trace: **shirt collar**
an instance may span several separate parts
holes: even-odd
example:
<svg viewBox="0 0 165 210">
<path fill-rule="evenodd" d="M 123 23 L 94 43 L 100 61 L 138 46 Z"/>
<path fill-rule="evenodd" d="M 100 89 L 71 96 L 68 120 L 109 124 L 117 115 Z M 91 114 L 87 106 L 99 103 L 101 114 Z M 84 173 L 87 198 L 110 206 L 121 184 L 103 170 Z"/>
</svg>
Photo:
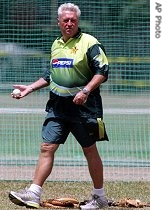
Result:
<svg viewBox="0 0 165 210">
<path fill-rule="evenodd" d="M 81 33 L 82 35 L 81 28 L 78 28 L 78 32 L 77 33 L 73 38 L 77 38 L 80 37 Z"/>
</svg>

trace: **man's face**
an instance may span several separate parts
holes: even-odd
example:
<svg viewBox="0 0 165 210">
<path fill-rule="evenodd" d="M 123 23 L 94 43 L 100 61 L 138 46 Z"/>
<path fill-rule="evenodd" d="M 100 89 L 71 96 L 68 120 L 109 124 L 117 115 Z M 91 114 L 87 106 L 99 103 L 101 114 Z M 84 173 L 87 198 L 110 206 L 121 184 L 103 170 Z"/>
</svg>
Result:
<svg viewBox="0 0 165 210">
<path fill-rule="evenodd" d="M 62 34 L 64 41 L 66 41 L 70 38 L 74 36 L 78 31 L 78 26 L 79 20 L 77 16 L 76 12 L 70 11 L 63 11 L 62 15 L 60 15 L 58 20 L 59 20 L 58 24 Z"/>
</svg>

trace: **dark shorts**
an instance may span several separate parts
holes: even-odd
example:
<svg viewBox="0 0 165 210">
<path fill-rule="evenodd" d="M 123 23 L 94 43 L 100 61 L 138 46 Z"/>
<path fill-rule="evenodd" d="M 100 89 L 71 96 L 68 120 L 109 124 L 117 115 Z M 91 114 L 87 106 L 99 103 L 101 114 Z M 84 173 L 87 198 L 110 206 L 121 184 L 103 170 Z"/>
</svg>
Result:
<svg viewBox="0 0 165 210">
<path fill-rule="evenodd" d="M 102 118 L 93 119 L 95 118 L 80 118 L 55 116 L 53 110 L 49 110 L 44 123 L 43 122 L 42 134 L 43 140 L 45 143 L 60 144 L 64 144 L 70 132 L 71 132 L 76 139 L 82 147 L 88 147 L 92 145 L 97 141 L 101 141 L 105 140 L 109 141 L 106 132 L 104 122 L 100 119 Z"/>
</svg>

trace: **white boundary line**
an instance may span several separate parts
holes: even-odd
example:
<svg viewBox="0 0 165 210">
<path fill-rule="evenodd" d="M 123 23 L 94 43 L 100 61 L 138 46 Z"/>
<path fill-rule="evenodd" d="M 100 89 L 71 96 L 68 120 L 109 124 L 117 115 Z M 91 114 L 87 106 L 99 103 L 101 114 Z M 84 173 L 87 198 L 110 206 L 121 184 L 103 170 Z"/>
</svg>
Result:
<svg viewBox="0 0 165 210">
<path fill-rule="evenodd" d="M 112 108 L 106 109 L 105 107 L 104 112 L 104 114 L 150 114 L 150 109 L 148 108 L 139 109 L 137 108 Z M 25 114 L 43 114 L 45 113 L 44 109 L 34 108 L 0 108 L 0 114 L 18 114 L 16 113 Z"/>
</svg>

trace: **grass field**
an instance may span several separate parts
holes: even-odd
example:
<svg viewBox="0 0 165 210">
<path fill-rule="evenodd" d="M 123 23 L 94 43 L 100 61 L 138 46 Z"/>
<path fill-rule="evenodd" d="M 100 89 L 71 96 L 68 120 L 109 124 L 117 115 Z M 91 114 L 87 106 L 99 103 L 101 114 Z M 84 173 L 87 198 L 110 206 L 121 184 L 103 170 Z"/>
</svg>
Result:
<svg viewBox="0 0 165 210">
<path fill-rule="evenodd" d="M 104 112 L 104 119 L 110 141 L 104 143 L 102 142 L 98 144 L 98 147 L 104 163 L 106 167 L 106 180 L 113 180 L 117 177 L 121 180 L 148 180 L 150 152 L 149 149 L 149 138 L 150 133 L 149 128 L 149 94 L 132 94 L 129 93 L 112 95 L 104 92 L 103 98 Z M 1 180 L 11 180 L 13 176 L 15 180 L 19 180 L 30 179 L 32 175 L 33 167 L 38 159 L 39 147 L 41 140 L 41 130 L 45 115 L 44 109 L 48 97 L 48 93 L 38 91 L 21 100 L 17 100 L 11 99 L 10 93 L 1 93 L 1 97 L 3 98 L 0 103 L 0 119 L 1 123 L 0 132 L 0 141 L 1 145 L 0 150 L 0 166 Z M 72 136 L 69 136 L 66 144 L 57 151 L 56 163 L 57 163 L 61 170 L 58 176 L 60 181 L 64 178 L 64 180 L 71 181 L 79 180 L 88 181 L 87 175 L 84 172 L 85 160 L 81 150 L 78 144 Z M 64 170 L 65 167 L 70 173 Z M 76 170 L 80 170 L 78 174 Z M 84 177 L 82 180 L 82 172 Z M 74 171 L 74 176 L 72 175 Z"/>
<path fill-rule="evenodd" d="M 149 160 L 149 137 L 150 133 L 149 126 L 149 114 L 144 111 L 149 108 L 149 100 L 148 96 L 143 96 L 138 97 L 132 96 L 110 96 L 114 98 L 108 98 L 108 95 L 103 97 L 105 115 L 104 119 L 106 126 L 111 145 L 107 149 L 107 144 L 105 147 L 100 144 L 100 150 L 101 154 L 104 154 L 105 159 L 112 156 L 115 158 L 121 155 L 123 160 L 123 150 L 126 154 L 126 157 L 136 158 Z M 0 149 L 0 154 L 4 155 L 9 152 L 13 154 L 21 155 L 23 152 L 23 156 L 26 148 L 26 155 L 35 156 L 38 152 L 38 146 L 41 140 L 41 129 L 46 113 L 44 113 L 45 104 L 47 100 L 47 95 L 43 94 L 35 94 L 33 95 L 21 100 L 13 100 L 7 95 L 2 96 L 3 100 L 0 104 L 1 112 L 0 116 L 1 126 L 0 130 L 1 132 L 1 139 L 7 139 Z M 74 156 L 79 155 L 79 151 L 74 146 Z M 70 146 L 70 149 L 73 149 L 73 146 Z M 140 113 L 141 109 L 144 113 Z M 68 145 L 66 147 L 68 150 Z M 63 153 L 60 154 L 63 156 Z"/>
<path fill-rule="evenodd" d="M 141 133 L 142 129 L 145 130 L 145 138 L 149 140 L 148 116 L 140 115 L 141 116 L 131 115 L 113 115 L 107 114 L 105 118 L 106 125 L 108 133 L 110 139 L 113 144 L 106 152 L 107 148 L 108 147 L 102 148 L 101 152 L 105 158 L 109 158 L 109 156 L 119 156 L 120 151 L 124 151 L 127 152 L 127 157 L 131 156 L 135 158 L 139 155 L 145 153 L 147 159 L 149 159 L 149 149 L 147 152 L 145 147 L 149 148 L 148 141 L 141 141 Z M 26 114 L 6 114 L 4 119 L 4 116 L 0 115 L 0 119 L 2 123 L 1 129 L 2 129 L 1 135 L 1 139 L 5 139 L 8 141 L 0 149 L 0 154 L 3 155 L 9 150 L 9 145 L 11 146 L 10 151 L 13 155 L 17 154 L 21 154 L 26 149 L 26 154 L 31 156 L 35 156 L 38 152 L 38 146 L 41 139 L 41 129 L 44 117 L 44 115 L 39 113 L 35 113 L 31 114 L 30 113 Z M 76 157 L 79 153 L 75 148 L 74 154 Z M 137 121 L 134 120 L 138 118 L 139 123 L 137 126 Z M 136 141 L 132 141 L 133 137 L 137 139 Z M 116 138 L 119 141 L 115 141 Z M 121 143 L 119 148 L 119 142 Z M 8 127 L 5 126 L 8 125 Z M 63 154 L 60 155 L 63 156 Z"/>
<path fill-rule="evenodd" d="M 89 199 L 90 194 L 92 186 L 90 182 L 46 182 L 43 187 L 43 194 L 41 200 L 41 201 L 45 200 L 49 198 L 70 197 L 76 198 L 80 201 L 84 201 L 85 199 Z M 150 186 L 149 182 L 105 182 L 105 189 L 108 199 L 112 198 L 117 201 L 118 200 L 125 198 L 139 199 L 143 202 L 148 203 L 150 202 Z M 9 191 L 13 190 L 16 191 L 25 187 L 31 183 L 27 182 L 1 181 L 0 184 L 0 209 L 5 210 L 27 209 L 25 207 L 21 207 L 15 205 L 9 201 L 8 196 Z M 133 208 L 113 207 L 108 208 L 111 210 L 134 210 L 138 208 Z M 149 207 L 144 207 L 143 210 L 148 210 L 151 208 Z M 46 208 L 42 208 L 40 209 L 44 209 Z"/>
<path fill-rule="evenodd" d="M 149 166 L 150 156 L 149 138 L 150 133 L 149 128 L 149 95 L 135 95 L 131 94 L 119 95 L 114 95 L 104 94 L 103 101 L 105 114 L 104 119 L 110 141 L 105 143 L 99 143 L 98 147 L 105 166 L 105 187 L 108 197 L 116 200 L 128 197 L 139 199 L 144 202 L 149 202 L 150 198 Z M 38 92 L 33 94 L 22 100 L 12 100 L 9 94 L 1 94 L 3 99 L 0 103 L 0 119 L 1 123 L 0 132 L 0 141 L 1 145 L 0 150 L 0 201 L 1 205 L 0 209 L 7 210 L 18 209 L 23 209 L 23 207 L 19 207 L 9 202 L 8 193 L 11 190 L 17 190 L 26 186 L 31 179 L 38 156 L 41 139 L 41 127 L 45 116 L 44 109 L 48 96 L 47 94 Z M 76 198 L 80 201 L 89 198 L 91 187 L 91 183 L 86 181 L 89 177 L 86 171 L 86 166 L 82 152 L 76 141 L 70 136 L 66 144 L 57 151 L 57 169 L 51 180 L 45 183 L 44 188 L 44 193 L 42 199 L 58 197 L 71 196 Z M 123 208 L 111 207 L 110 209 L 114 210 L 118 209 L 127 210 Z M 147 210 L 150 208 L 142 208 Z"/>
</svg>

